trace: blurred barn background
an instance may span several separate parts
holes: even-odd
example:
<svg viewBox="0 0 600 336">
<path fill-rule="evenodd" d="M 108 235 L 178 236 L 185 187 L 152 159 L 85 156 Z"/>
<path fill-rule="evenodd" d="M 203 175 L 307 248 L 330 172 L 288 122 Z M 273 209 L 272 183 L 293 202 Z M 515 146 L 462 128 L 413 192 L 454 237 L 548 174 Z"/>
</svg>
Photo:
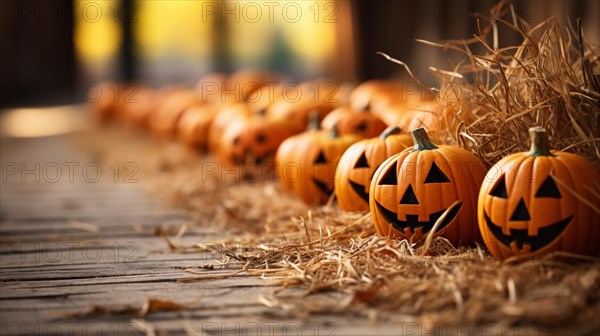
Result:
<svg viewBox="0 0 600 336">
<path fill-rule="evenodd" d="M 408 63 L 417 76 L 432 85 L 435 80 L 426 68 L 433 64 L 440 67 L 450 64 L 452 55 L 415 42 L 415 38 L 437 41 L 445 39 L 460 39 L 472 36 L 478 29 L 476 13 L 488 14 L 496 1 L 388 0 L 363 1 L 353 0 L 304 1 L 156 0 L 151 1 L 137 0 L 2 0 L 0 7 L 0 107 L 31 105 L 56 105 L 84 102 L 86 83 L 108 80 L 134 80 L 157 86 L 171 83 L 192 84 L 208 71 L 230 71 L 249 67 L 274 71 L 297 80 L 320 77 L 353 82 L 374 78 L 387 78 L 403 74 L 401 68 L 376 55 L 376 51 L 383 51 Z M 593 43 L 600 41 L 600 1 L 535 0 L 514 2 L 517 13 L 534 25 L 551 16 L 556 16 L 562 26 L 573 23 L 582 16 L 586 41 Z M 520 42 L 516 34 L 507 29 L 500 29 L 501 46 Z"/>
</svg>

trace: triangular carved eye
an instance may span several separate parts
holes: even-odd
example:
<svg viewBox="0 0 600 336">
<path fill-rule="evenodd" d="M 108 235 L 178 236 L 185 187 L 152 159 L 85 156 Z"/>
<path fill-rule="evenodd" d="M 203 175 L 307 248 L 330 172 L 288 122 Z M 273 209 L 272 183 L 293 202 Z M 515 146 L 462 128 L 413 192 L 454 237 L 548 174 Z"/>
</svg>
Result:
<svg viewBox="0 0 600 336">
<path fill-rule="evenodd" d="M 542 184 L 536 193 L 535 197 L 559 198 L 561 198 L 561 195 L 552 177 L 548 176 L 544 182 Z"/>
<path fill-rule="evenodd" d="M 431 183 L 447 183 L 451 181 L 448 178 L 440 169 L 436 164 L 437 163 L 433 162 L 432 166 L 424 182 L 424 184 Z"/>
<path fill-rule="evenodd" d="M 314 162 L 316 164 L 328 163 L 322 151 L 320 151 L 318 156 Z"/>
<path fill-rule="evenodd" d="M 369 168 L 369 165 L 364 151 L 357 161 L 354 167 L 355 169 L 358 168 Z"/>
<path fill-rule="evenodd" d="M 493 188 L 490 193 L 491 196 L 501 197 L 499 198 L 507 199 L 508 197 L 505 181 L 505 177 L 506 176 L 502 175 Z"/>
<path fill-rule="evenodd" d="M 398 184 L 397 179 L 397 161 L 396 161 L 393 166 L 390 167 L 378 184 L 379 185 L 396 185 Z"/>
</svg>

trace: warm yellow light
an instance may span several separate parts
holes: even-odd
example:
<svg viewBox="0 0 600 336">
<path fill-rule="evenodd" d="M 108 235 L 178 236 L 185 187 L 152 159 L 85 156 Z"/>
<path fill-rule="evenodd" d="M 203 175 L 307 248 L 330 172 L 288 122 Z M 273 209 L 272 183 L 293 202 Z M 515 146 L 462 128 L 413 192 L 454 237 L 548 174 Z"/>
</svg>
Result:
<svg viewBox="0 0 600 336">
<path fill-rule="evenodd" d="M 229 39 L 228 44 L 229 50 L 237 62 L 244 63 L 269 59 L 271 53 L 276 52 L 275 48 L 287 48 L 294 59 L 290 60 L 303 66 L 313 65 L 317 68 L 329 60 L 335 44 L 335 28 L 337 5 L 334 1 L 250 1 L 228 0 L 220 3 L 220 13 L 213 16 L 225 23 Z M 283 42 L 283 46 L 275 44 Z"/>
<path fill-rule="evenodd" d="M 118 1 L 92 1 L 85 0 L 74 2 L 74 25 L 75 23 L 74 38 L 75 48 L 80 60 L 87 63 L 93 63 L 104 62 L 115 56 L 121 42 L 122 36 L 118 21 Z"/>
<path fill-rule="evenodd" d="M 279 18 L 279 23 L 283 33 L 290 48 L 296 55 L 310 62 L 320 62 L 328 58 L 331 54 L 333 50 L 335 42 L 335 28 L 337 5 L 334 1 L 282 1 L 282 13 Z M 288 4 L 286 9 L 283 8 Z"/>
<path fill-rule="evenodd" d="M 209 54 L 212 44 L 212 21 L 208 18 L 203 18 L 203 12 L 212 1 L 164 1 L 135 1 L 136 14 L 134 18 L 134 38 L 139 48 L 140 54 L 147 57 L 162 57 L 166 55 L 182 55 L 191 57 Z"/>
<path fill-rule="evenodd" d="M 266 4 L 259 2 L 247 2 L 236 0 L 228 0 L 220 4 L 221 7 L 219 15 L 215 15 L 215 19 L 220 20 L 227 26 L 228 42 L 228 49 L 235 59 L 241 63 L 245 63 L 263 60 L 268 57 L 274 41 L 275 32 L 278 28 L 276 18 L 279 5 L 276 1 Z"/>
</svg>

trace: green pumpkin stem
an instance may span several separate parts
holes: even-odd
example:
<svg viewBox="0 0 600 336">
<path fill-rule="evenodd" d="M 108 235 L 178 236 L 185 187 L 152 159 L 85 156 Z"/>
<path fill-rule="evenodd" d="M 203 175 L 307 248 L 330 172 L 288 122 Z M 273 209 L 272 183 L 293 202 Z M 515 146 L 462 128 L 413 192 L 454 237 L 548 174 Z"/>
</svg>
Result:
<svg viewBox="0 0 600 336">
<path fill-rule="evenodd" d="M 412 150 L 418 151 L 429 150 L 433 150 L 439 148 L 431 142 L 426 131 L 422 126 L 411 131 L 411 133 L 414 143 L 414 149 Z"/>
<path fill-rule="evenodd" d="M 319 112 L 318 110 L 314 110 L 309 113 L 307 131 L 318 130 L 320 129 L 320 123 Z"/>
<path fill-rule="evenodd" d="M 526 154 L 529 156 L 555 156 L 551 153 L 547 135 L 546 130 L 541 127 L 537 126 L 529 129 L 531 140 L 531 146 L 530 151 Z"/>
<path fill-rule="evenodd" d="M 397 126 L 390 126 L 384 130 L 379 136 L 380 139 L 384 140 L 391 135 L 393 135 L 401 133 L 401 128 Z"/>
</svg>

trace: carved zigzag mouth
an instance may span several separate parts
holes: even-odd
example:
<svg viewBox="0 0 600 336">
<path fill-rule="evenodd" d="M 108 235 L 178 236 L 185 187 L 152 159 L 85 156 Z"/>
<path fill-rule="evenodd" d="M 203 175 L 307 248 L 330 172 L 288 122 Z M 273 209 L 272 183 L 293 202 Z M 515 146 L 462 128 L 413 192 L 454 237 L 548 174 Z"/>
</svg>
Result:
<svg viewBox="0 0 600 336">
<path fill-rule="evenodd" d="M 510 229 L 510 235 L 505 235 L 502 231 L 502 227 L 495 224 L 487 214 L 484 210 L 484 213 L 486 223 L 490 231 L 502 244 L 510 249 L 513 242 L 520 250 L 527 244 L 532 252 L 544 247 L 553 242 L 561 234 L 573 217 L 572 215 L 551 225 L 538 229 L 538 234 L 535 236 L 530 236 L 527 229 Z"/>
<path fill-rule="evenodd" d="M 399 220 L 397 213 L 391 211 L 383 207 L 379 202 L 375 201 L 380 214 L 385 220 L 391 224 L 393 228 L 402 233 L 405 233 L 407 229 L 414 234 L 416 229 L 420 227 L 423 234 L 428 233 L 433 227 L 436 222 L 447 209 L 444 209 L 429 215 L 429 221 L 418 221 L 418 215 L 408 214 L 406 216 L 406 220 Z M 453 208 L 452 208 L 439 226 L 436 232 L 442 231 L 445 227 L 449 225 L 459 212 L 464 202 L 461 202 Z"/>
</svg>

